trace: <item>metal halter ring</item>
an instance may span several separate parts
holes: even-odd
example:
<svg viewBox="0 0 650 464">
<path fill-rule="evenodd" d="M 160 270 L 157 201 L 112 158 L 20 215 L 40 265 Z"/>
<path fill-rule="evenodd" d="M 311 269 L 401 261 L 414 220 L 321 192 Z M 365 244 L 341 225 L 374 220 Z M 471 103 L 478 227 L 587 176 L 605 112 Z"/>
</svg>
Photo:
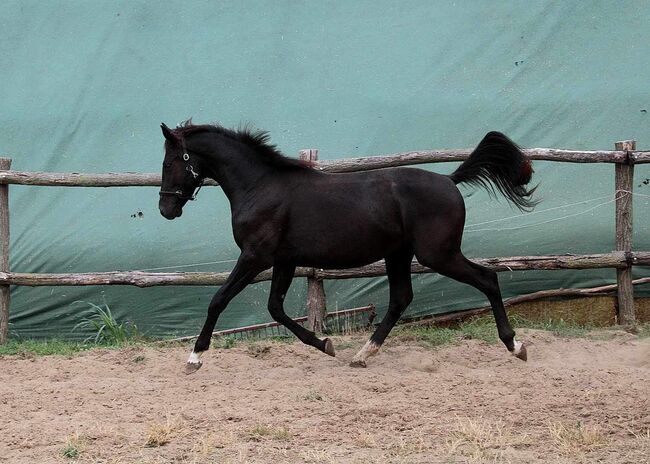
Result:
<svg viewBox="0 0 650 464">
<path fill-rule="evenodd" d="M 185 152 L 182 156 L 183 160 L 185 161 L 189 161 L 189 154 Z"/>
</svg>

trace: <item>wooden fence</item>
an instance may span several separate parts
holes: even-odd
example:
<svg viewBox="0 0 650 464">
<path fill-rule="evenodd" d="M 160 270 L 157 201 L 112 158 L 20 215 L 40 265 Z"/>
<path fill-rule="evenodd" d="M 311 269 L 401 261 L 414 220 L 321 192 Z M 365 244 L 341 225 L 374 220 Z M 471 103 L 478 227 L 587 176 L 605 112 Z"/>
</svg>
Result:
<svg viewBox="0 0 650 464">
<path fill-rule="evenodd" d="M 222 285 L 228 277 L 228 273 L 193 272 L 159 273 L 137 271 L 118 272 L 50 274 L 16 273 L 9 270 L 9 184 L 42 186 L 95 187 L 161 186 L 161 175 L 152 173 L 106 173 L 100 174 L 72 173 L 30 172 L 10 170 L 12 159 L 0 158 L 0 344 L 7 341 L 10 298 L 9 285 L 41 286 L 118 285 L 134 285 L 140 287 L 168 285 Z M 650 151 L 636 151 L 636 141 L 616 142 L 614 151 L 579 151 L 537 148 L 523 150 L 526 156 L 533 160 L 579 163 L 613 163 L 615 167 L 616 238 L 614 251 L 606 254 L 533 256 L 477 259 L 473 260 L 498 271 L 613 268 L 617 269 L 618 321 L 622 324 L 633 324 L 636 320 L 631 269 L 633 265 L 650 266 L 650 252 L 632 251 L 632 217 L 634 164 L 650 163 Z M 465 160 L 472 150 L 447 150 L 415 151 L 383 156 L 353 158 L 317 162 L 317 150 L 302 150 L 300 157 L 313 161 L 314 168 L 326 172 L 351 172 L 401 166 Z M 325 315 L 325 298 L 322 279 L 342 279 L 385 275 L 385 263 L 379 262 L 359 268 L 334 271 L 299 267 L 296 272 L 296 277 L 306 277 L 308 281 L 308 326 L 318 331 Z M 411 268 L 414 273 L 433 272 L 414 261 Z M 273 271 L 265 271 L 257 276 L 256 281 L 270 280 Z M 205 185 L 219 185 L 213 181 L 207 181 Z"/>
</svg>

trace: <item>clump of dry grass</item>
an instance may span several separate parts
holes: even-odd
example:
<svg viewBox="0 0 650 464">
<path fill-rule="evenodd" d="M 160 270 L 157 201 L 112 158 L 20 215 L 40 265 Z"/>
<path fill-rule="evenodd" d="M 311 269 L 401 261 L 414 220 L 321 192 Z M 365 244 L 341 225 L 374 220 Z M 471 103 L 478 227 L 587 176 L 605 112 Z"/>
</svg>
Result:
<svg viewBox="0 0 650 464">
<path fill-rule="evenodd" d="M 390 445 L 388 450 L 390 456 L 408 456 L 412 454 L 419 454 L 433 450 L 433 444 L 429 436 L 425 434 L 422 430 L 415 430 L 406 437 L 401 436 L 395 442 Z"/>
<path fill-rule="evenodd" d="M 598 428 L 594 426 L 584 425 L 580 422 L 575 423 L 577 424 L 569 425 L 562 423 L 549 423 L 548 428 L 555 445 L 558 450 L 565 453 L 584 452 L 592 451 L 605 446 L 608 442 L 607 438 L 603 432 Z"/>
<path fill-rule="evenodd" d="M 182 424 L 178 421 L 173 419 L 168 415 L 164 422 L 155 422 L 149 425 L 149 427 L 145 444 L 146 447 L 160 447 L 170 442 L 175 436 L 179 435 L 182 430 Z"/>
<path fill-rule="evenodd" d="M 500 462 L 505 459 L 504 452 L 506 448 L 525 445 L 530 441 L 527 434 L 519 435 L 513 432 L 511 428 L 505 425 L 502 421 L 490 422 L 480 419 L 459 419 L 446 443 L 449 455 L 460 454 L 475 461 L 491 461 Z"/>
<path fill-rule="evenodd" d="M 247 347 L 247 353 L 251 356 L 257 358 L 262 358 L 271 353 L 272 343 L 267 341 L 262 342 L 258 342 L 252 343 Z"/>
<path fill-rule="evenodd" d="M 249 440 L 254 441 L 261 441 L 266 439 L 284 441 L 290 440 L 292 436 L 291 432 L 287 428 L 283 427 L 274 427 L 262 424 L 258 424 L 249 431 L 247 435 Z"/>
<path fill-rule="evenodd" d="M 311 389 L 306 393 L 299 397 L 301 399 L 314 402 L 317 401 L 325 401 L 326 397 L 322 394 L 316 390 Z"/>
<path fill-rule="evenodd" d="M 202 464 L 208 462 L 215 462 L 217 450 L 232 446 L 237 443 L 237 435 L 231 430 L 220 432 L 210 432 L 199 435 L 196 439 L 187 458 L 187 464 Z"/>
<path fill-rule="evenodd" d="M 304 463 L 309 464 L 335 464 L 336 462 L 329 452 L 325 449 L 308 449 L 300 452 L 300 457 Z"/>
<path fill-rule="evenodd" d="M 374 448 L 377 446 L 377 442 L 375 436 L 368 432 L 360 431 L 355 439 L 355 443 L 359 446 L 365 448 Z"/>
</svg>

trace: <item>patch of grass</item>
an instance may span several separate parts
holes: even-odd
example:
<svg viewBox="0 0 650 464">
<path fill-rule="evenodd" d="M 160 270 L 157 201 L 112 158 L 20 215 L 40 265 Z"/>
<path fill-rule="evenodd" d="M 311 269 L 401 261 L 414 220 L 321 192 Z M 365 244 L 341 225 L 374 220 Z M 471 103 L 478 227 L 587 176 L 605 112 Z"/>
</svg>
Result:
<svg viewBox="0 0 650 464">
<path fill-rule="evenodd" d="M 419 454 L 433 450 L 433 443 L 430 437 L 420 429 L 414 431 L 407 436 L 398 436 L 396 441 L 390 444 L 389 449 L 389 455 L 398 457 L 400 456 L 407 457 L 412 454 Z"/>
<path fill-rule="evenodd" d="M 157 422 L 150 424 L 145 445 L 147 447 L 158 447 L 163 446 L 171 441 L 178 433 L 180 429 L 180 425 L 168 416 L 165 422 Z"/>
<path fill-rule="evenodd" d="M 323 401 L 327 398 L 319 392 L 315 390 L 309 390 L 307 393 L 301 396 L 301 399 L 309 401 Z"/>
<path fill-rule="evenodd" d="M 414 341 L 428 347 L 435 347 L 450 344 L 454 344 L 466 339 L 480 340 L 492 344 L 499 342 L 497 329 L 492 314 L 483 316 L 478 316 L 449 327 L 416 325 L 397 326 L 392 335 L 402 341 Z M 548 331 L 559 337 L 591 337 L 601 339 L 606 339 L 610 336 L 600 328 L 589 325 L 584 325 L 564 320 L 532 321 L 517 315 L 513 315 L 509 318 L 514 329 L 528 328 Z M 650 323 L 639 327 L 639 336 L 650 336 Z M 593 330 L 599 330 L 598 334 L 594 334 Z"/>
<path fill-rule="evenodd" d="M 377 447 L 377 442 L 376 437 L 372 434 L 368 432 L 364 431 L 359 431 L 357 436 L 355 442 L 359 447 L 366 448 L 373 448 Z"/>
<path fill-rule="evenodd" d="M 454 343 L 458 340 L 457 333 L 453 330 L 445 327 L 429 326 L 399 326 L 394 329 L 393 335 L 397 340 L 404 341 L 414 341 L 429 347 L 435 347 L 447 344 Z"/>
<path fill-rule="evenodd" d="M 642 338 L 646 338 L 650 337 L 650 323 L 646 323 L 638 326 L 638 336 Z"/>
<path fill-rule="evenodd" d="M 448 327 L 443 327 L 434 325 L 430 326 L 420 326 L 416 325 L 406 326 L 399 326 L 395 329 L 394 334 L 398 339 L 406 341 L 414 341 L 422 344 L 428 347 L 435 347 L 443 345 L 457 343 L 461 340 L 473 339 L 480 340 L 490 343 L 496 343 L 498 340 L 497 331 L 493 319 L 483 316 L 481 317 L 473 318 L 456 326 Z"/>
<path fill-rule="evenodd" d="M 214 346 L 216 348 L 224 349 L 228 349 L 232 348 L 236 346 L 237 342 L 236 338 L 232 336 L 223 336 L 225 337 L 220 337 L 216 338 Z"/>
<path fill-rule="evenodd" d="M 61 451 L 61 455 L 65 458 L 72 459 L 76 459 L 80 457 L 82 453 L 83 448 L 83 444 L 81 439 L 77 434 L 69 435 L 64 446 Z"/>
<path fill-rule="evenodd" d="M 466 419 L 459 419 L 451 433 L 450 437 L 447 441 L 448 452 L 452 455 L 459 454 L 481 462 L 487 461 L 492 462 L 502 462 L 504 458 L 504 452 L 508 447 L 526 446 L 529 442 L 529 437 L 525 435 L 517 435 L 501 421 L 491 422 L 481 419 Z"/>
<path fill-rule="evenodd" d="M 116 319 L 107 303 L 102 306 L 89 302 L 77 301 L 72 304 L 82 303 L 90 307 L 91 316 L 82 320 L 73 329 L 83 328 L 94 332 L 94 336 L 90 336 L 85 340 L 86 342 L 92 340 L 96 343 L 125 344 L 134 339 L 141 339 L 137 326 L 133 322 L 125 321 L 120 322 Z"/>
<path fill-rule="evenodd" d="M 261 424 L 258 424 L 250 430 L 248 434 L 248 438 L 253 441 L 261 441 L 264 439 L 270 439 L 274 440 L 285 441 L 289 440 L 292 436 L 291 432 L 284 427 L 273 427 Z"/>
<path fill-rule="evenodd" d="M 573 425 L 567 425 L 563 423 L 549 423 L 549 432 L 554 441 L 557 448 L 561 451 L 571 453 L 578 451 L 592 451 L 607 444 L 607 437 L 598 429 L 592 426 L 583 425 L 580 421 Z"/>
<path fill-rule="evenodd" d="M 513 316 L 511 319 L 512 324 L 515 328 L 518 327 L 536 329 L 548 331 L 559 337 L 572 338 L 586 337 L 589 333 L 598 328 L 591 325 L 580 324 L 562 319 L 551 319 L 544 321 L 533 321 L 517 316 Z"/>
<path fill-rule="evenodd" d="M 461 338 L 468 339 L 481 340 L 491 344 L 499 342 L 495 321 L 492 317 L 480 316 L 471 319 L 459 325 L 456 330 L 460 331 Z"/>
<path fill-rule="evenodd" d="M 293 344 L 297 339 L 295 336 L 291 335 L 274 335 L 276 336 L 269 337 L 268 340 L 279 343 Z"/>
<path fill-rule="evenodd" d="M 327 449 L 309 449 L 300 452 L 300 457 L 304 463 L 309 464 L 332 464 L 336 463 L 336 462 Z"/>
<path fill-rule="evenodd" d="M 260 358 L 264 357 L 270 353 L 272 347 L 270 342 L 267 341 L 263 342 L 258 342 L 252 343 L 247 347 L 247 351 L 249 355 L 256 358 Z"/>
<path fill-rule="evenodd" d="M 96 346 L 83 343 L 66 341 L 55 339 L 50 340 L 10 340 L 5 344 L 0 346 L 0 355 L 17 355 L 25 357 L 41 356 L 46 355 L 62 355 L 67 356 L 91 349 Z"/>
</svg>

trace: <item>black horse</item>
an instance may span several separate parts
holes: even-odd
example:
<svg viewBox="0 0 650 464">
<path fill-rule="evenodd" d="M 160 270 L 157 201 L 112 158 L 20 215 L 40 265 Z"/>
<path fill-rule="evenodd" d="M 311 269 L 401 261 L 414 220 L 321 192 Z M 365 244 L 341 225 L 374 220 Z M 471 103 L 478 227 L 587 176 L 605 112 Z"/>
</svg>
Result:
<svg viewBox="0 0 650 464">
<path fill-rule="evenodd" d="M 530 163 L 515 144 L 500 132 L 489 132 L 466 161 L 452 174 L 447 176 L 412 168 L 394 168 L 352 173 L 323 173 L 298 160 L 285 157 L 270 144 L 268 134 L 245 129 L 234 131 L 215 125 L 193 125 L 191 120 L 173 130 L 162 124 L 162 131 L 166 139 L 159 207 L 161 214 L 170 220 L 180 216 L 187 201 L 192 200 L 206 177 L 219 182 L 230 203 L 234 238 L 242 252 L 226 283 L 220 287 L 209 305 L 207 318 L 186 366 L 186 373 L 195 372 L 201 365 L 200 356 L 208 349 L 217 319 L 232 298 L 240 292 L 262 271 L 274 267 L 268 309 L 273 319 L 284 325 L 302 341 L 330 355 L 335 356 L 333 344 L 328 338 L 321 339 L 285 315 L 283 302 L 297 266 L 337 269 L 356 267 L 385 259 L 390 295 L 387 313 L 367 343 L 353 358 L 351 365 L 365 367 L 367 358 L 376 353 L 393 327 L 412 300 L 411 265 L 414 255 L 421 264 L 441 274 L 473 286 L 485 294 L 490 301 L 500 338 L 510 352 L 526 361 L 525 345 L 516 341 L 502 302 L 496 273 L 465 258 L 460 250 L 465 217 L 464 200 L 455 184 L 468 183 L 499 191 L 521 210 L 531 208 L 536 204 L 531 198 L 534 189 L 525 189 L 533 171 Z"/>
</svg>

